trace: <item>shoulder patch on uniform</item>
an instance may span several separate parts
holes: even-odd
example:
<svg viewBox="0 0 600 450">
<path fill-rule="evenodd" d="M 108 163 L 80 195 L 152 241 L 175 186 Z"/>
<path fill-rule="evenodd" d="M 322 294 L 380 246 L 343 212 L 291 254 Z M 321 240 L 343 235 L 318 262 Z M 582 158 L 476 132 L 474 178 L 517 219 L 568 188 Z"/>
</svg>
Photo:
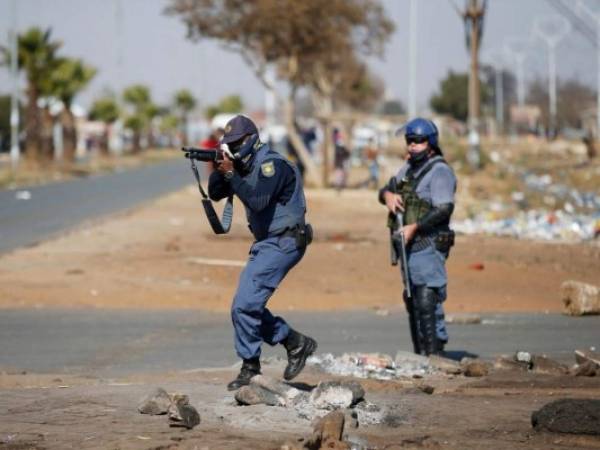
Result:
<svg viewBox="0 0 600 450">
<path fill-rule="evenodd" d="M 266 177 L 271 177 L 276 174 L 275 173 L 275 166 L 273 161 L 269 161 L 262 164 L 261 165 L 261 173 Z"/>
</svg>

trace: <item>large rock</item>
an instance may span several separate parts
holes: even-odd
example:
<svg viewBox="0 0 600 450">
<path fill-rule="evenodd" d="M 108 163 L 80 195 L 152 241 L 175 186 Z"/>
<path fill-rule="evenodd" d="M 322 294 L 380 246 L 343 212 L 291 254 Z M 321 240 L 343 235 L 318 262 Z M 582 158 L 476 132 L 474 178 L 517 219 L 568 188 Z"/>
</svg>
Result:
<svg viewBox="0 0 600 450">
<path fill-rule="evenodd" d="M 543 406 L 540 410 L 533 412 L 531 420 L 533 427 L 538 430 L 542 430 L 559 433 L 583 434 L 594 435 L 600 435 L 600 400 L 584 399 L 562 399 L 550 403 Z"/>
<path fill-rule="evenodd" d="M 591 351 L 579 350 L 575 350 L 575 358 L 577 363 L 580 364 L 590 361 L 600 367 L 600 353 Z"/>
<path fill-rule="evenodd" d="M 575 376 L 581 376 L 592 377 L 600 374 L 600 367 L 592 361 L 587 361 L 577 366 L 574 370 Z"/>
<path fill-rule="evenodd" d="M 330 409 L 347 408 L 355 404 L 364 398 L 365 391 L 358 382 L 352 381 L 327 381 L 320 383 L 313 391 L 310 397 L 310 401 L 315 408 L 322 409 Z"/>
<path fill-rule="evenodd" d="M 569 370 L 568 367 L 558 362 L 544 356 L 537 355 L 533 355 L 531 361 L 531 367 L 533 371 L 537 373 L 541 373 L 553 375 L 562 375 L 567 374 Z"/>
<path fill-rule="evenodd" d="M 192 429 L 200 423 L 200 416 L 197 410 L 193 406 L 189 404 L 189 399 L 187 395 L 177 394 L 173 396 L 173 401 L 171 406 L 169 409 L 169 425 L 172 427 L 183 427 L 188 429 Z"/>
<path fill-rule="evenodd" d="M 261 386 L 250 383 L 252 384 L 240 388 L 235 394 L 235 398 L 238 403 L 242 405 L 252 405 L 263 404 L 271 406 L 284 406 L 286 403 L 284 398 L 277 394 L 266 389 Z"/>
<path fill-rule="evenodd" d="M 457 361 L 439 356 L 435 355 L 430 355 L 429 358 L 430 366 L 435 369 L 442 372 L 449 374 L 458 374 L 462 373 L 462 369 L 460 365 Z"/>
<path fill-rule="evenodd" d="M 142 399 L 138 405 L 138 411 L 143 414 L 158 415 L 167 414 L 167 413 L 172 402 L 171 398 L 165 390 L 161 388 L 157 388 L 157 389 L 147 396 Z"/>
<path fill-rule="evenodd" d="M 468 377 L 482 377 L 488 375 L 489 371 L 489 364 L 478 360 L 470 361 L 463 365 L 464 375 Z"/>
<path fill-rule="evenodd" d="M 571 280 L 562 283 L 561 288 L 562 300 L 564 304 L 564 313 L 568 315 L 576 316 L 596 314 L 600 314 L 600 289 L 596 286 Z"/>
<path fill-rule="evenodd" d="M 511 358 L 504 356 L 500 356 L 495 360 L 494 365 L 494 369 L 499 370 L 509 370 L 524 371 L 528 371 L 530 363 L 527 362 L 517 361 L 513 358 Z"/>
<path fill-rule="evenodd" d="M 251 385 L 259 386 L 279 396 L 284 399 L 287 406 L 292 405 L 301 395 L 303 392 L 286 383 L 273 378 L 262 375 L 255 375 L 251 381 Z"/>
</svg>

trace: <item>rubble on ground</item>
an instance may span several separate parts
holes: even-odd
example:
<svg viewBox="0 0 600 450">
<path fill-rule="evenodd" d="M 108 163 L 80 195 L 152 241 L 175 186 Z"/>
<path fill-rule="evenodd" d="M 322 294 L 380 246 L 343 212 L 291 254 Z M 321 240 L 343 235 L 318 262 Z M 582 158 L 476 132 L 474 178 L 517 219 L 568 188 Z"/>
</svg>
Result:
<svg viewBox="0 0 600 450">
<path fill-rule="evenodd" d="M 200 416 L 196 409 L 189 403 L 189 398 L 187 395 L 178 393 L 170 394 L 161 388 L 156 388 L 152 393 L 142 399 L 138 405 L 138 410 L 141 414 L 156 415 L 167 415 L 168 419 L 168 424 L 172 427 L 182 427 L 187 429 L 191 429 L 200 423 Z"/>
<path fill-rule="evenodd" d="M 600 288 L 591 284 L 579 282 L 573 280 L 569 280 L 562 283 L 561 290 L 562 301 L 564 305 L 564 314 L 575 316 L 600 314 Z"/>
</svg>

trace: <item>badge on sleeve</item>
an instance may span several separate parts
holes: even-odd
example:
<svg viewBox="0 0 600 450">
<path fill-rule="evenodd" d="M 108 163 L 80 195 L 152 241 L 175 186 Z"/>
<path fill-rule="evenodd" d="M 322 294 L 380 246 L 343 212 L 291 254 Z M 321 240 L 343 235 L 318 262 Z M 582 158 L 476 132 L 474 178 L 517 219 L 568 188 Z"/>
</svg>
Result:
<svg viewBox="0 0 600 450">
<path fill-rule="evenodd" d="M 261 166 L 261 171 L 264 177 L 272 177 L 275 173 L 274 161 L 269 161 L 264 163 Z"/>
</svg>

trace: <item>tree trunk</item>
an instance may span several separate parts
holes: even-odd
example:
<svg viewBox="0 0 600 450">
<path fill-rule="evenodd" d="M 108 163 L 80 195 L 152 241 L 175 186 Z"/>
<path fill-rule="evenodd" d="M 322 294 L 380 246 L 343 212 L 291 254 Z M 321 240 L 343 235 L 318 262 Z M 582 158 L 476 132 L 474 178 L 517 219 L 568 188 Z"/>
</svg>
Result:
<svg viewBox="0 0 600 450">
<path fill-rule="evenodd" d="M 25 156 L 31 161 L 36 161 L 39 159 L 41 148 L 40 127 L 41 129 L 41 115 L 37 104 L 38 100 L 38 93 L 36 88 L 30 85 L 27 90 L 28 102 L 25 112 L 25 130 L 26 134 L 25 139 Z"/>
<path fill-rule="evenodd" d="M 105 122 L 104 126 L 104 130 L 100 139 L 99 146 L 100 151 L 100 155 L 103 157 L 108 157 L 109 155 L 109 141 L 110 137 L 109 130 L 110 124 Z"/>
<path fill-rule="evenodd" d="M 44 161 L 52 161 L 54 154 L 54 134 L 53 136 L 54 119 L 51 115 L 48 104 L 42 109 L 41 116 L 42 114 L 41 127 L 41 144 L 40 159 Z"/>
<path fill-rule="evenodd" d="M 77 143 L 77 135 L 75 122 L 75 118 L 69 108 L 65 107 L 61 113 L 61 121 L 63 129 L 63 156 L 66 162 L 74 162 L 76 153 Z"/>
<path fill-rule="evenodd" d="M 133 134 L 133 140 L 132 145 L 133 143 L 132 153 L 137 154 L 141 153 L 141 143 L 140 145 L 141 137 L 141 132 L 139 131 L 134 131 Z"/>
<path fill-rule="evenodd" d="M 293 89 L 286 101 L 285 108 L 285 121 L 288 137 L 302 163 L 305 168 L 305 183 L 307 186 L 322 187 L 317 174 L 317 168 L 315 163 L 305 146 L 295 127 L 295 110 L 294 95 Z"/>
<path fill-rule="evenodd" d="M 322 183 L 325 187 L 329 186 L 329 178 L 333 143 L 332 141 L 333 137 L 332 120 L 333 102 L 331 96 L 316 93 L 314 97 L 317 110 L 317 116 L 319 117 L 323 133 L 322 162 Z"/>
</svg>

